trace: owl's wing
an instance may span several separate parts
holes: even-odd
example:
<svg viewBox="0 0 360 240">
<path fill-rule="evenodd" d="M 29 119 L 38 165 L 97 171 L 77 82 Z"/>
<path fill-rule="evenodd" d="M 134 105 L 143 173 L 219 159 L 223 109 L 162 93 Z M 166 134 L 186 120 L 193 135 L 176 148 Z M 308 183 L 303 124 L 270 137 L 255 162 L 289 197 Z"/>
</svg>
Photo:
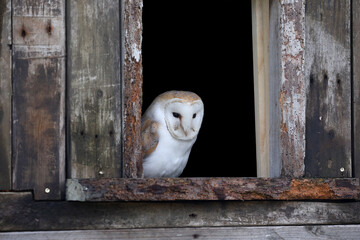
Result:
<svg viewBox="0 0 360 240">
<path fill-rule="evenodd" d="M 151 154 L 156 148 L 158 144 L 159 140 L 158 130 L 159 124 L 158 122 L 151 121 L 150 119 L 146 119 L 142 124 L 142 126 L 141 132 L 142 138 L 143 158 L 145 158 Z"/>
</svg>

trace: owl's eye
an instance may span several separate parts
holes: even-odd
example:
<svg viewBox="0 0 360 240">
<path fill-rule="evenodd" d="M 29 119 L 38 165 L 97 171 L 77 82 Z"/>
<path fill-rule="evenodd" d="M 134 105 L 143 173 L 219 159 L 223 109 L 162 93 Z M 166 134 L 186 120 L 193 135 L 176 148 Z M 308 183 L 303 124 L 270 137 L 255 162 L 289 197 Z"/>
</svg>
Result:
<svg viewBox="0 0 360 240">
<path fill-rule="evenodd" d="M 175 118 L 179 118 L 180 116 L 180 114 L 175 112 L 172 113 Z"/>
<path fill-rule="evenodd" d="M 196 118 L 196 113 L 194 113 L 192 117 L 193 119 Z"/>
</svg>

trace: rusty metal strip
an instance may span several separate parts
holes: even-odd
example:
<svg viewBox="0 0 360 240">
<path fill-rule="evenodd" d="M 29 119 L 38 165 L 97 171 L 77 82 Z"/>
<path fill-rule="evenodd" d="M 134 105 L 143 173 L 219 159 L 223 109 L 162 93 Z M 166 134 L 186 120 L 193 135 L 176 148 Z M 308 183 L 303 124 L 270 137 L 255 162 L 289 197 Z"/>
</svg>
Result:
<svg viewBox="0 0 360 240">
<path fill-rule="evenodd" d="M 188 200 L 242 200 L 246 201 L 251 200 L 360 200 L 360 194 L 359 179 L 299 179 L 277 178 L 172 178 L 150 179 L 107 179 L 69 179 L 67 183 L 67 200 L 74 201 L 165 201 Z"/>
</svg>

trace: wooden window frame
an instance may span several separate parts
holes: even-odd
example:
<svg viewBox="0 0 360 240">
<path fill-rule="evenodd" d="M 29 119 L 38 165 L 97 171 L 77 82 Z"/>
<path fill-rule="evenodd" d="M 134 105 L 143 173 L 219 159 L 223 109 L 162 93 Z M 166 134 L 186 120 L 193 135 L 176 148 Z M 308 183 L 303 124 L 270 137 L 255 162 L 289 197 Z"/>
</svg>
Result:
<svg viewBox="0 0 360 240">
<path fill-rule="evenodd" d="M 305 1 L 252 0 L 254 55 L 254 78 L 258 174 L 259 178 L 170 178 L 148 179 L 142 178 L 141 124 L 142 74 L 141 56 L 142 10 L 142 0 L 121 0 L 117 6 L 121 9 L 120 15 L 116 14 L 121 26 L 120 36 L 116 43 L 120 53 L 118 79 L 105 78 L 121 85 L 121 93 L 116 95 L 121 98 L 121 126 L 114 132 L 110 129 L 103 135 L 91 132 L 92 141 L 98 141 L 102 137 L 108 141 L 115 133 L 123 139 L 115 147 L 118 154 L 120 148 L 121 162 L 114 176 L 100 170 L 98 178 L 90 178 L 95 174 L 66 180 L 66 199 L 70 201 L 162 201 L 187 200 L 360 200 L 359 178 L 328 178 L 304 179 L 306 108 L 306 89 L 304 85 L 308 66 L 304 63 L 305 19 Z M 71 94 L 68 89 L 73 86 L 70 78 L 72 69 L 66 67 L 66 59 L 72 51 L 65 48 L 65 30 L 69 34 L 70 25 L 65 26 L 65 5 L 73 2 L 63 0 L 40 6 L 27 6 L 32 2 L 14 1 L 6 1 L 6 18 L 10 23 L 3 29 L 7 40 L 2 45 L 1 58 L 8 60 L 0 62 L 2 67 L 10 71 L 1 71 L 0 86 L 1 107 L 7 114 L 0 120 L 4 149 L 0 149 L 2 160 L 0 190 L 11 191 L 33 191 L 35 200 L 62 200 L 64 196 L 65 182 L 65 146 L 71 137 L 71 133 L 83 135 L 81 129 L 73 129 L 68 119 L 67 133 L 65 130 L 65 113 L 71 106 L 65 107 L 65 98 Z M 89 90 L 91 97 L 102 98 L 104 93 L 98 85 Z M 353 104 L 353 123 L 360 113 L 356 109 L 360 104 Z M 354 148 L 354 166 L 359 165 L 358 148 Z M 343 177 L 350 177 L 351 166 L 345 166 L 344 171 Z M 48 85 L 40 90 L 37 85 L 41 80 Z M 353 99 L 358 100 L 360 94 L 354 90 Z M 295 53 L 289 43 L 299 46 Z M 354 54 L 353 65 L 358 63 L 358 56 Z M 68 168 L 72 164 L 71 154 L 68 158 Z M 37 133 L 33 131 L 34 127 L 29 122 L 35 122 Z M 359 166 L 352 171 L 358 176 Z M 354 1 L 354 7 L 360 8 L 358 1 Z M 357 12 L 353 7 L 354 16 L 360 19 Z M 38 11 L 29 11 L 33 7 L 39 7 Z M 353 79 L 359 76 L 358 72 L 354 71 Z M 48 89 L 54 90 L 55 94 L 50 95 Z M 292 99 L 296 99 L 297 103 L 292 106 Z M 45 150 L 38 146 L 46 145 Z M 19 68 L 25 71 L 13 71 Z M 360 34 L 353 34 L 354 39 Z M 355 124 L 354 131 L 359 129 Z M 27 72 L 29 66 L 33 68 Z M 116 111 L 112 108 L 112 115 Z M 34 111 L 40 111 L 39 115 Z"/>
<path fill-rule="evenodd" d="M 296 72 L 297 79 L 290 85 L 280 84 L 280 97 L 272 88 L 271 84 L 279 83 L 277 79 L 288 78 L 287 73 L 280 76 L 279 62 L 296 65 L 303 64 L 304 48 L 294 57 L 289 49 L 283 48 L 283 41 L 288 41 L 291 37 L 302 44 L 304 40 L 304 31 L 285 32 L 285 28 L 297 21 L 304 24 L 305 6 L 302 0 L 299 4 L 285 3 L 269 0 L 252 0 L 252 11 L 254 55 L 254 79 L 256 124 L 257 170 L 258 178 L 141 178 L 142 166 L 140 138 L 141 77 L 141 62 L 134 62 L 133 58 L 125 58 L 124 79 L 124 85 L 130 87 L 125 94 L 125 111 L 133 115 L 124 114 L 124 169 L 128 169 L 123 178 L 77 179 L 68 179 L 67 184 L 67 200 L 72 201 L 164 201 L 187 200 L 360 200 L 359 178 L 319 178 L 303 179 L 304 172 L 303 163 L 305 155 L 304 146 L 305 142 L 304 135 L 305 124 L 289 132 L 284 130 L 298 114 L 296 110 L 303 111 L 304 103 L 299 104 L 295 110 L 287 105 L 282 94 L 292 88 L 300 88 L 299 95 L 304 94 L 305 90 L 301 83 L 304 79 L 304 73 L 301 67 Z M 271 102 L 278 102 L 280 111 L 292 114 L 287 122 L 277 116 L 271 116 L 270 111 L 277 112 Z M 131 56 L 131 43 L 136 39 L 129 39 L 125 38 L 125 56 Z M 291 144 L 288 142 L 290 135 L 300 136 L 302 140 Z M 270 128 L 270 124 L 280 123 L 282 127 L 276 130 Z M 138 72 L 136 86 L 128 84 Z M 281 34 L 276 32 L 269 33 L 269 28 L 274 29 L 282 30 Z M 295 150 L 301 153 L 287 157 L 289 152 Z M 288 18 L 294 11 L 298 13 L 297 17 Z M 132 108 L 135 96 L 136 108 Z M 125 27 L 132 27 L 135 25 L 125 24 Z M 134 22 L 141 21 L 140 16 Z M 128 15 L 130 20 L 135 16 Z M 269 58 L 276 61 L 270 62 Z"/>
</svg>

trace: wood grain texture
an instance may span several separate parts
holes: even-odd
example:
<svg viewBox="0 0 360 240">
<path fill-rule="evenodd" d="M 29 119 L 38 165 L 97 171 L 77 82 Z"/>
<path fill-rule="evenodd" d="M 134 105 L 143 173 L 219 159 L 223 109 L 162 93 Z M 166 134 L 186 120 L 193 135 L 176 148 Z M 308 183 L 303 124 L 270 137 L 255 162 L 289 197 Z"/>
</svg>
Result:
<svg viewBox="0 0 360 240">
<path fill-rule="evenodd" d="M 360 200 L 360 194 L 359 179 L 288 179 L 266 178 L 190 178 L 124 179 L 119 178 L 109 179 L 102 179 L 68 179 L 66 198 L 70 201 L 163 201 L 186 200 L 346 200 Z"/>
<path fill-rule="evenodd" d="M 123 149 L 123 177 L 128 178 L 132 178 L 141 177 L 143 172 L 142 165 L 141 132 L 141 117 L 142 95 L 142 82 L 143 78 L 142 73 L 142 14 L 143 0 L 122 0 L 123 7 L 122 14 L 123 39 L 122 49 L 123 47 L 122 55 L 123 63 L 122 67 L 123 71 L 122 77 L 123 81 L 123 126 L 124 130 L 123 135 L 123 140 L 124 144 Z"/>
<path fill-rule="evenodd" d="M 281 40 L 280 42 L 281 37 L 280 24 L 281 26 L 280 11 L 280 2 L 277 0 L 269 0 L 269 8 L 270 6 L 269 15 L 269 126 L 271 126 L 269 129 L 269 157 L 270 177 L 280 177 L 281 175 L 282 162 L 281 155 L 281 145 L 280 130 L 281 114 L 279 100 L 280 100 L 281 78 Z"/>
<path fill-rule="evenodd" d="M 353 153 L 354 151 L 353 158 L 353 177 L 360 178 L 360 0 L 352 0 L 352 45 L 353 43 L 352 50 L 353 48 L 352 55 L 353 87 L 352 91 L 353 95 L 353 120 L 352 118 L 353 124 Z"/>
<path fill-rule="evenodd" d="M 351 160 L 351 80 L 350 13 L 350 0 L 343 1 L 307 0 L 306 17 L 306 34 L 305 79 L 304 83 L 307 87 L 306 106 L 306 150 L 305 167 L 306 177 L 351 177 L 352 173 Z"/>
<path fill-rule="evenodd" d="M 65 4 L 63 0 L 47 2 L 32 0 L 33 1 L 13 1 L 13 63 L 12 67 L 13 81 L 13 186 L 14 190 L 34 190 L 34 197 L 39 200 L 50 199 L 62 199 L 64 191 L 65 171 L 65 61 Z"/>
<path fill-rule="evenodd" d="M 270 127 L 269 132 L 269 145 L 270 177 L 302 177 L 304 173 L 305 143 L 305 113 L 306 101 L 305 103 L 306 89 L 304 83 L 304 74 L 305 22 L 305 0 L 293 1 L 284 1 L 270 0 L 269 5 L 270 9 L 269 32 L 269 123 Z"/>
<path fill-rule="evenodd" d="M 72 229 L 81 230 L 94 229 L 92 230 L 109 229 L 138 228 L 171 227 L 211 227 L 222 226 L 226 227 L 239 226 L 291 225 L 300 225 L 305 223 L 310 225 L 319 224 L 360 224 L 360 202 L 331 202 L 267 201 L 198 201 L 154 202 L 90 202 L 42 201 L 34 201 L 30 192 L 21 193 L 0 193 L 0 231 L 33 231 L 68 230 Z"/>
<path fill-rule="evenodd" d="M 69 1 L 68 8 L 68 27 L 67 32 L 68 39 L 67 43 L 68 51 L 68 106 L 70 146 L 69 147 L 70 153 L 68 157 L 69 177 L 76 178 L 121 177 L 122 169 L 121 162 L 122 146 L 121 142 L 122 130 L 122 91 L 120 57 L 120 0 L 100 1 L 83 1 Z"/>
<path fill-rule="evenodd" d="M 162 239 L 166 240 L 201 239 L 213 240 L 228 239 L 252 239 L 256 240 L 271 239 L 306 239 L 310 240 L 327 239 L 338 239 L 357 240 L 360 233 L 360 225 L 338 225 L 336 226 L 327 225 L 323 226 L 278 226 L 256 227 L 215 227 L 193 228 L 163 228 L 141 229 L 105 230 L 70 231 L 24 232 L 0 233 L 0 239 L 15 240 L 23 239 L 32 240 L 45 240 L 49 239 L 58 240 L 66 239 L 71 240 L 101 239 L 125 239 L 129 240 L 138 239 L 157 240 Z"/>
<path fill-rule="evenodd" d="M 252 26 L 253 44 L 254 48 L 253 51 L 254 81 L 255 111 L 256 145 L 257 173 L 257 177 L 270 177 L 269 148 L 269 94 L 268 96 L 269 90 L 269 0 L 252 0 Z"/>
<path fill-rule="evenodd" d="M 305 12 L 305 0 L 299 0 L 297 1 L 279 1 L 279 16 L 280 20 L 279 25 L 280 36 L 279 40 L 281 45 L 278 51 L 280 51 L 280 90 L 279 94 L 280 118 L 280 144 L 279 149 L 282 169 L 281 170 L 281 176 L 286 177 L 302 177 L 304 173 L 305 143 L 305 110 L 306 104 L 305 100 L 304 69 Z"/>
<path fill-rule="evenodd" d="M 11 14 L 11 0 L 5 0 L 0 2 L 0 73 L 0 190 L 11 190 L 11 117 L 11 95 L 12 91 L 11 68 L 11 50 L 12 40 L 11 31 L 12 27 Z"/>
</svg>

